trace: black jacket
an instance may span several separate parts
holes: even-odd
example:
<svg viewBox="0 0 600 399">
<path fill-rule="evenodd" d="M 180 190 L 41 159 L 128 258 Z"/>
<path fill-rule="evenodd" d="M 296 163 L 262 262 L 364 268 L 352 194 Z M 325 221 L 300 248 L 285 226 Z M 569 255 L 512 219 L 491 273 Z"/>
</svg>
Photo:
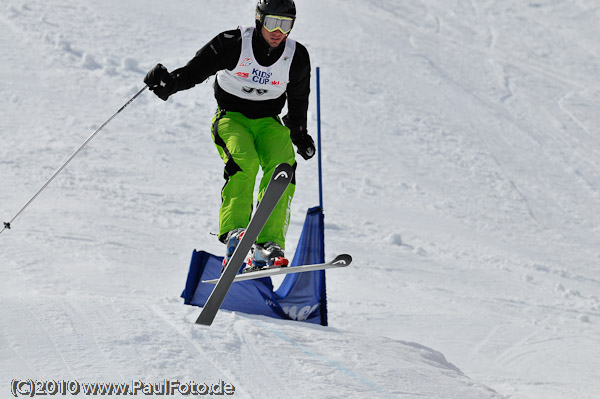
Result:
<svg viewBox="0 0 600 399">
<path fill-rule="evenodd" d="M 225 92 L 218 84 L 216 80 L 214 85 L 215 97 L 220 108 L 229 111 L 239 112 L 252 119 L 277 116 L 281 113 L 287 97 L 289 125 L 296 126 L 306 126 L 311 69 L 308 51 L 298 42 L 296 48 L 290 69 L 290 79 L 285 93 L 277 99 L 258 101 L 247 100 Z M 197 52 L 195 56 L 183 67 L 175 70 L 170 74 L 174 78 L 173 92 L 190 89 L 223 69 L 233 70 L 236 66 L 241 54 L 242 39 L 240 29 L 221 32 Z M 271 48 L 256 28 L 252 40 L 253 51 L 257 61 L 260 65 L 269 66 L 275 63 L 283 53 L 285 46 L 285 41 L 276 48 Z"/>
</svg>

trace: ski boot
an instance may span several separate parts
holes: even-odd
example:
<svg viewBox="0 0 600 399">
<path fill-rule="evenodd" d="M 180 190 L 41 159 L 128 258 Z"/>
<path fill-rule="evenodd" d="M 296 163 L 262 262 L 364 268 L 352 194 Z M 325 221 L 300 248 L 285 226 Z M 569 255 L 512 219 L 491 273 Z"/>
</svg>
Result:
<svg viewBox="0 0 600 399">
<path fill-rule="evenodd" d="M 261 244 L 254 244 L 251 257 L 248 260 L 248 266 L 245 271 L 252 271 L 278 267 L 284 267 L 288 266 L 289 262 L 284 256 L 284 253 L 281 247 L 275 242 L 266 242 Z"/>
<path fill-rule="evenodd" d="M 223 242 L 225 243 L 226 247 L 226 254 L 223 260 L 221 273 L 222 273 L 229 260 L 233 254 L 236 248 L 239 243 L 245 232 L 245 229 L 239 228 L 230 231 Z"/>
</svg>

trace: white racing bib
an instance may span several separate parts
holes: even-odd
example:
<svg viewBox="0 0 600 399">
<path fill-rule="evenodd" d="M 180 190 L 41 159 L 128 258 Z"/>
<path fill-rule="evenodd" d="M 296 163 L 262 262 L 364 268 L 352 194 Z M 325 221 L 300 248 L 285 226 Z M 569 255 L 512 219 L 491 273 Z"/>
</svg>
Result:
<svg viewBox="0 0 600 399">
<path fill-rule="evenodd" d="M 288 38 L 286 39 L 284 52 L 278 60 L 272 65 L 268 67 L 263 66 L 258 63 L 255 58 L 252 47 L 252 37 L 255 27 L 240 27 L 242 34 L 242 50 L 236 67 L 232 70 L 222 70 L 217 73 L 217 81 L 220 87 L 227 92 L 233 95 L 244 99 L 257 101 L 270 100 L 278 98 L 285 93 L 289 79 L 289 72 L 296 46 L 296 42 Z"/>
</svg>

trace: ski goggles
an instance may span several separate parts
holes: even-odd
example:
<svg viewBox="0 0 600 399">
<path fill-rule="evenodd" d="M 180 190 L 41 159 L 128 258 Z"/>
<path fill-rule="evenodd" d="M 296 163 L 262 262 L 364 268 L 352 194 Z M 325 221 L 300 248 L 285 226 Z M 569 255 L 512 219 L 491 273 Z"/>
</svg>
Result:
<svg viewBox="0 0 600 399">
<path fill-rule="evenodd" d="M 284 34 L 286 34 L 290 32 L 292 28 L 294 23 L 294 19 L 289 17 L 285 17 L 270 15 L 266 15 L 262 21 L 262 25 L 267 31 L 272 32 L 279 30 Z"/>
</svg>

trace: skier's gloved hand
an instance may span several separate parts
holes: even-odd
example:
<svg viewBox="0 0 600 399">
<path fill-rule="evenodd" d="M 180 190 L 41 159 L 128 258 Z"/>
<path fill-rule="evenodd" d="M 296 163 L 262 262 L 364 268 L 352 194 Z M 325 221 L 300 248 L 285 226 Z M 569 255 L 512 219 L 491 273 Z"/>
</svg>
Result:
<svg viewBox="0 0 600 399">
<path fill-rule="evenodd" d="M 313 139 L 307 132 L 306 125 L 302 123 L 298 124 L 295 124 L 290 121 L 287 115 L 282 118 L 284 123 L 290 130 L 290 136 L 293 143 L 297 148 L 297 153 L 307 160 L 311 158 L 315 155 L 316 151 Z"/>
<path fill-rule="evenodd" d="M 147 73 L 144 79 L 144 83 L 146 83 L 151 91 L 164 101 L 166 101 L 173 92 L 174 83 L 173 78 L 168 71 L 166 67 L 159 63 Z"/>
<path fill-rule="evenodd" d="M 297 153 L 307 160 L 311 158 L 315 155 L 316 151 L 315 147 L 314 142 L 311 136 L 307 134 L 305 128 L 300 125 L 297 130 L 292 130 L 290 135 L 293 143 L 297 148 Z"/>
</svg>

